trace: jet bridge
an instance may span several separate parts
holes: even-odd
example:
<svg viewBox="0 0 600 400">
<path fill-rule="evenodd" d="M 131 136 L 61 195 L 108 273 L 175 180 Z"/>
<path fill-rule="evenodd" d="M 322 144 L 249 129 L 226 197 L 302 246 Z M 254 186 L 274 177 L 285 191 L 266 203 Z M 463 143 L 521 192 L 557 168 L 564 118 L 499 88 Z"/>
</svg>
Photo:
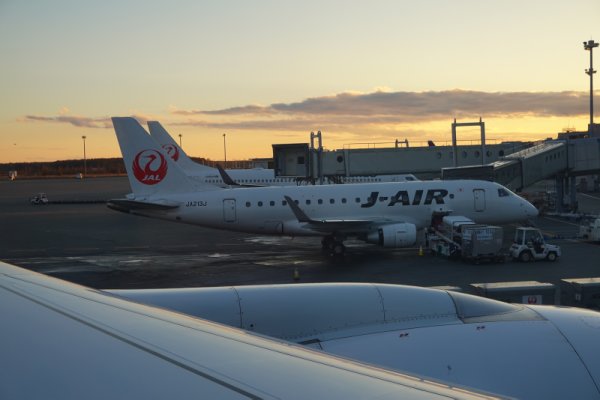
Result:
<svg viewBox="0 0 600 400">
<path fill-rule="evenodd" d="M 563 210 L 566 203 L 576 205 L 575 177 L 583 175 L 596 174 L 600 173 L 600 137 L 578 137 L 572 139 L 568 138 L 556 140 L 549 140 L 505 156 L 500 160 L 484 165 L 477 165 L 442 169 L 442 179 L 484 179 L 496 181 L 514 190 L 518 191 L 539 181 L 547 179 L 555 179 L 559 211 Z"/>
<path fill-rule="evenodd" d="M 516 152 L 504 157 L 500 160 L 484 165 L 477 165 L 442 169 L 442 179 L 460 179 L 464 178 L 475 179 L 484 179 L 496 181 L 514 190 L 519 190 L 536 182 L 556 176 L 568 169 L 568 159 L 565 141 L 552 141 L 539 144 Z"/>
</svg>

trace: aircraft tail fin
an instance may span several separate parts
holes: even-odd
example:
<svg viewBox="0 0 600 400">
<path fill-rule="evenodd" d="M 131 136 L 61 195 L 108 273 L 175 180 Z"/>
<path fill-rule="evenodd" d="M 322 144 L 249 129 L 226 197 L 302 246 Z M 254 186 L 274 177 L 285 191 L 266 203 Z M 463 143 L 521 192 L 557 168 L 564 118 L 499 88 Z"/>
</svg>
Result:
<svg viewBox="0 0 600 400">
<path fill-rule="evenodd" d="M 215 169 L 211 167 L 203 165 L 193 161 L 183 150 L 161 124 L 157 121 L 148 121 L 147 123 L 150 134 L 162 147 L 165 152 L 167 152 L 180 168 L 189 173 L 216 173 Z"/>
<path fill-rule="evenodd" d="M 123 157 L 131 188 L 136 198 L 143 198 L 155 195 L 187 192 L 198 190 L 185 174 L 162 150 L 156 141 L 152 139 L 138 121 L 130 117 L 113 117 L 112 121 Z"/>
</svg>

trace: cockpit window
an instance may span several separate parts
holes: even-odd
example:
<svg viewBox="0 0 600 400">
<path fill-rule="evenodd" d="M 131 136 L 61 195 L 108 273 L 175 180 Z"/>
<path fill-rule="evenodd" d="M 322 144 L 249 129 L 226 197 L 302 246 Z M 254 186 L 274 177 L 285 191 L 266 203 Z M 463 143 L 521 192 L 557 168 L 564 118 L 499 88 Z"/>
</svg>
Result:
<svg viewBox="0 0 600 400">
<path fill-rule="evenodd" d="M 505 189 L 504 188 L 500 188 L 499 187 L 498 192 L 499 197 L 507 197 L 509 196 L 509 192 Z"/>
</svg>

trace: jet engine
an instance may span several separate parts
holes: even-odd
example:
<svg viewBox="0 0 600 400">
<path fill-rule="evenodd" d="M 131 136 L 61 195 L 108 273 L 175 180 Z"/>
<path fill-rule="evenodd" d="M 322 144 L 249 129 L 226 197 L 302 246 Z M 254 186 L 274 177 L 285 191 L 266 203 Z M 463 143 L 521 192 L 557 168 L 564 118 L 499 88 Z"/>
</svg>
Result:
<svg viewBox="0 0 600 400">
<path fill-rule="evenodd" d="M 368 233 L 366 240 L 366 242 L 377 244 L 383 247 L 405 247 L 413 245 L 416 241 L 416 225 L 409 223 L 398 223 L 394 224 L 384 225 L 373 231 Z"/>
</svg>

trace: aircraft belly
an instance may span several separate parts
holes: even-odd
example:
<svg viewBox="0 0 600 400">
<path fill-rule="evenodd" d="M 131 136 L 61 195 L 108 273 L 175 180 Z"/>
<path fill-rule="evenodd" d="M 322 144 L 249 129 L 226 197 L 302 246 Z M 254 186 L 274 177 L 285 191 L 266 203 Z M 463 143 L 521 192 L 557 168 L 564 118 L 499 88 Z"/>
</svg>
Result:
<svg viewBox="0 0 600 400">
<path fill-rule="evenodd" d="M 453 383 L 475 387 L 500 394 L 529 399 L 558 399 L 575 397 L 590 399 L 600 399 L 600 394 L 578 355 L 564 338 L 549 321 L 510 321 L 487 323 L 440 326 L 429 328 L 410 329 L 321 342 L 321 347 L 326 352 L 397 370 L 420 374 Z"/>
</svg>

